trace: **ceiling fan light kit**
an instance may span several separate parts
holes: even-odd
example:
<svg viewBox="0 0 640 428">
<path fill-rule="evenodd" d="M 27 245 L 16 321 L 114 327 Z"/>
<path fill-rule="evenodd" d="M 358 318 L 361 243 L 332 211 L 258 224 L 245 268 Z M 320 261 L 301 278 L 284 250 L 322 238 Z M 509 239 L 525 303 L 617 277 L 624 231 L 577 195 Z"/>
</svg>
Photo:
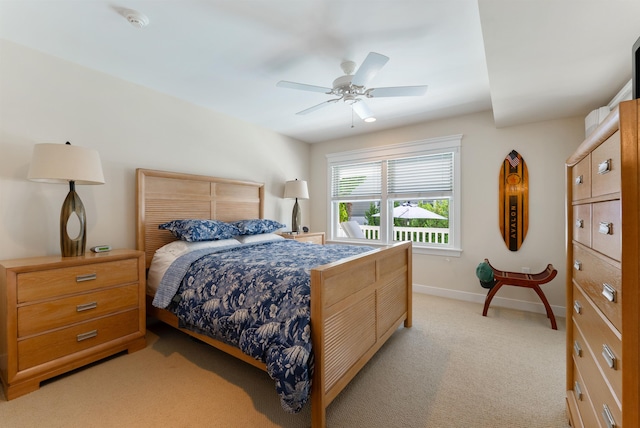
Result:
<svg viewBox="0 0 640 428">
<path fill-rule="evenodd" d="M 341 68 L 345 74 L 335 79 L 331 88 L 286 81 L 279 81 L 276 86 L 286 88 L 314 92 L 319 92 L 329 95 L 337 96 L 338 98 L 331 99 L 296 113 L 300 115 L 304 115 L 341 100 L 350 105 L 359 117 L 366 122 L 374 122 L 376 118 L 363 100 L 365 98 L 397 97 L 402 96 L 422 96 L 426 94 L 427 86 L 413 86 L 370 88 L 366 87 L 384 65 L 388 62 L 389 58 L 383 55 L 371 51 L 356 72 L 356 63 L 352 61 L 342 61 Z"/>
</svg>

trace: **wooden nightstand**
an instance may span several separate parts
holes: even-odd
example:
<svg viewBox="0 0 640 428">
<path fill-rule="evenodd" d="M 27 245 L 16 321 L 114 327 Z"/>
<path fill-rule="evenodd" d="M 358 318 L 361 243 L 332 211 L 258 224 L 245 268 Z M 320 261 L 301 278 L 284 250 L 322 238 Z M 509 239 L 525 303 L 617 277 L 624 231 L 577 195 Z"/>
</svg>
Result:
<svg viewBox="0 0 640 428">
<path fill-rule="evenodd" d="M 6 399 L 10 400 L 38 389 L 42 381 L 122 351 L 134 352 L 145 347 L 145 264 L 143 252 L 132 250 L 116 250 L 105 253 L 90 253 L 77 257 L 42 257 L 0 261 L 0 375 Z"/>
<path fill-rule="evenodd" d="M 324 245 L 325 241 L 325 232 L 308 232 L 306 233 L 294 234 L 282 233 L 282 236 L 287 239 L 292 239 L 303 242 Z"/>
</svg>

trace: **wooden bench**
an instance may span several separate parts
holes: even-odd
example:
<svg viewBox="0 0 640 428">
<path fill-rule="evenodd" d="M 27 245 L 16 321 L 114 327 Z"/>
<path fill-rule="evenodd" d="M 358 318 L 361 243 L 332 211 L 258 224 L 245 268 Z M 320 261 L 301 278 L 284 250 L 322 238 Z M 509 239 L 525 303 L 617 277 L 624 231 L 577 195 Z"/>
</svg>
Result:
<svg viewBox="0 0 640 428">
<path fill-rule="evenodd" d="M 495 281 L 495 285 L 490 289 L 485 300 L 483 315 L 486 317 L 491 301 L 500 288 L 504 285 L 509 285 L 521 287 L 530 288 L 534 290 L 540 298 L 545 307 L 547 315 L 551 322 L 552 329 L 557 330 L 556 320 L 550 305 L 540 287 L 540 285 L 550 282 L 557 274 L 557 270 L 550 264 L 542 272 L 534 274 L 511 272 L 497 270 L 490 264 L 487 258 L 485 261 L 493 271 Z"/>
</svg>

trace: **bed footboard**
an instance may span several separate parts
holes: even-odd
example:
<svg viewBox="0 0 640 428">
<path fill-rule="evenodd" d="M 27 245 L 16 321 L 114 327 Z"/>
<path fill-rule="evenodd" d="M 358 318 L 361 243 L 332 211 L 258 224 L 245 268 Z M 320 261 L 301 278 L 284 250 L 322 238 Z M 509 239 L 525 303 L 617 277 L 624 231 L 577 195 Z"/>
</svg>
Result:
<svg viewBox="0 0 640 428">
<path fill-rule="evenodd" d="M 326 408 L 403 322 L 405 327 L 411 327 L 412 317 L 412 248 L 410 242 L 404 242 L 372 252 L 315 268 L 311 272 L 311 326 L 315 363 L 311 396 L 313 428 L 324 428 L 326 424 Z"/>
</svg>

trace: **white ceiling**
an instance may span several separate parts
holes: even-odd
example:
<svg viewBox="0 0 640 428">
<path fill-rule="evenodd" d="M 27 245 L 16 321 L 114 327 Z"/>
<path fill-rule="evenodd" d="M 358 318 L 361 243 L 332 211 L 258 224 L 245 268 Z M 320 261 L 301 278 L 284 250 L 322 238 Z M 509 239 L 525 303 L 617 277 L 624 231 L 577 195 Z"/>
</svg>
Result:
<svg viewBox="0 0 640 428">
<path fill-rule="evenodd" d="M 596 107 L 604 105 L 631 79 L 631 47 L 640 34 L 640 0 L 185 0 L 0 0 L 0 37 L 67 60 L 250 122 L 306 142 L 317 142 L 414 123 L 492 109 L 496 126 L 501 127 L 562 117 L 583 116 Z M 374 124 L 363 123 L 342 101 L 304 116 L 295 113 L 329 99 L 329 95 L 275 87 L 280 79 L 327 87 L 341 74 L 340 63 L 347 58 L 360 64 L 371 50 L 391 58 L 370 84 L 374 87 L 417 85 L 430 85 L 425 97 L 373 98 L 365 101 L 378 119 Z M 135 29 L 122 15 L 122 9 L 134 9 L 149 17 L 149 26 Z"/>
</svg>

